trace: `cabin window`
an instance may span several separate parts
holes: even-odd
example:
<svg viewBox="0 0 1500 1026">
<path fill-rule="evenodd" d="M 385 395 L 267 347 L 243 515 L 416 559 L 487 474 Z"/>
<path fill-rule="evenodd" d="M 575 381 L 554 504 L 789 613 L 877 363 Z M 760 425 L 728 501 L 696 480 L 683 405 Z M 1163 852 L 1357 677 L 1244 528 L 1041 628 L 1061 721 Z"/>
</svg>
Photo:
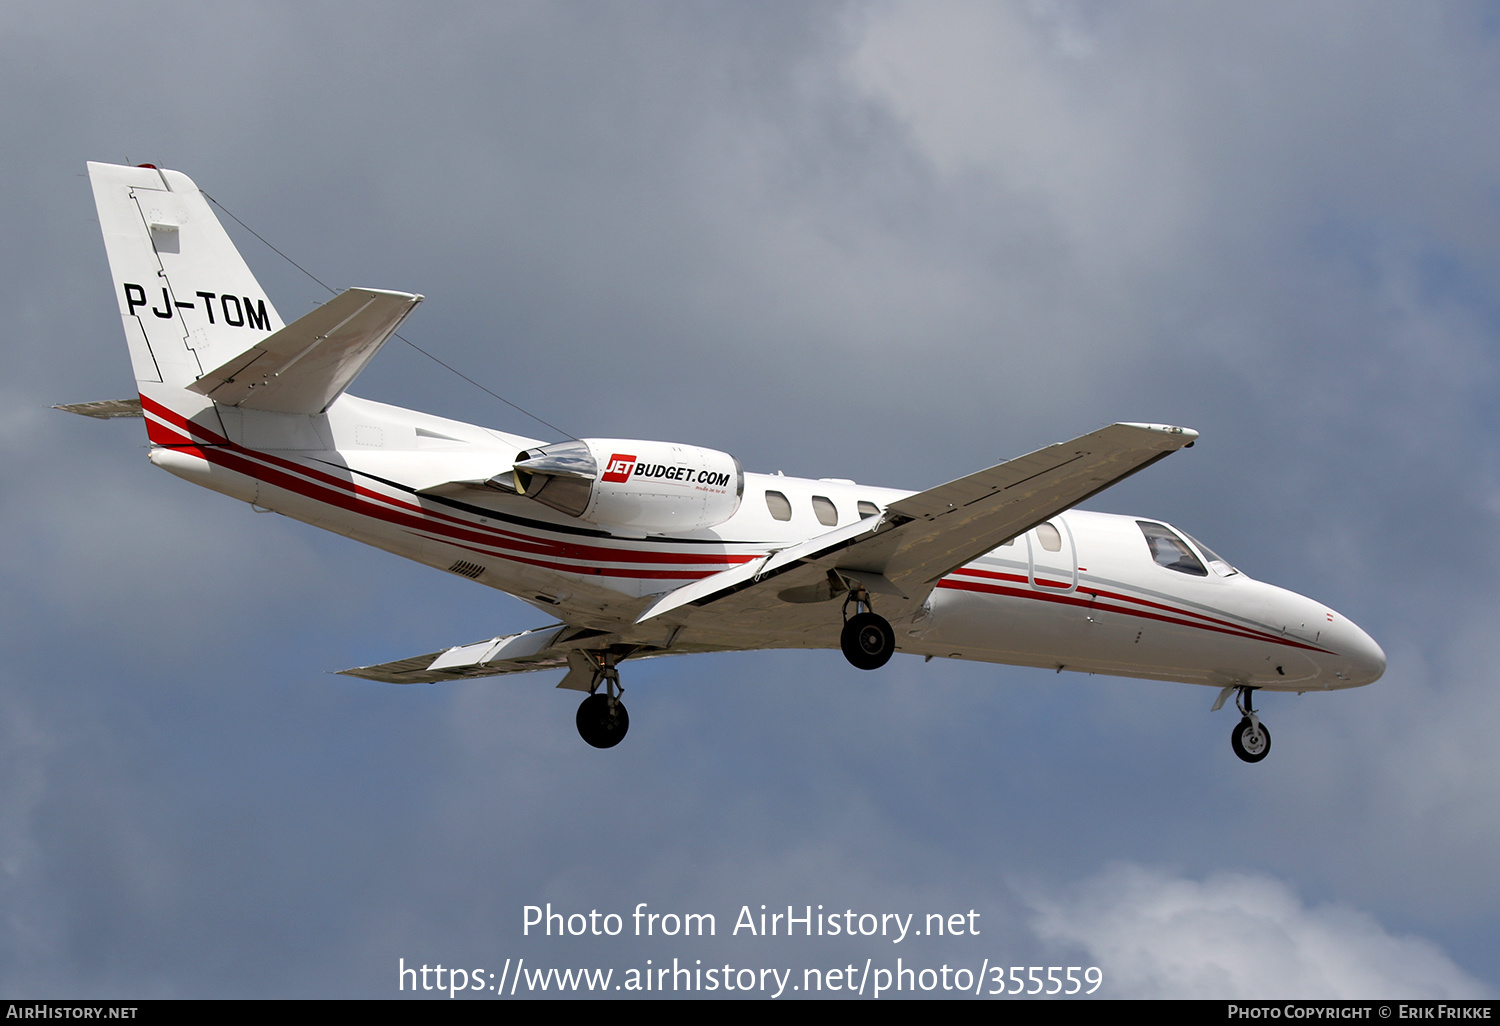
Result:
<svg viewBox="0 0 1500 1026">
<path fill-rule="evenodd" d="M 1154 562 L 1167 569 L 1194 576 L 1205 577 L 1209 574 L 1202 563 L 1182 539 L 1163 524 L 1144 521 L 1136 521 L 1146 541 Z"/>
<path fill-rule="evenodd" d="M 785 495 L 779 492 L 768 490 L 765 494 L 766 504 L 772 517 L 779 521 L 790 521 L 792 514 L 791 505 Z"/>
<path fill-rule="evenodd" d="M 862 519 L 878 516 L 880 512 L 879 508 L 872 502 L 865 500 L 859 500 L 857 504 L 857 510 L 859 518 Z"/>
<path fill-rule="evenodd" d="M 1052 552 L 1061 551 L 1062 543 L 1061 535 L 1057 527 L 1049 522 L 1039 525 L 1036 529 L 1036 534 L 1043 549 Z"/>
<path fill-rule="evenodd" d="M 812 496 L 812 504 L 816 517 L 821 524 L 827 526 L 836 526 L 838 522 L 838 515 L 835 505 L 829 498 L 822 496 Z"/>
</svg>

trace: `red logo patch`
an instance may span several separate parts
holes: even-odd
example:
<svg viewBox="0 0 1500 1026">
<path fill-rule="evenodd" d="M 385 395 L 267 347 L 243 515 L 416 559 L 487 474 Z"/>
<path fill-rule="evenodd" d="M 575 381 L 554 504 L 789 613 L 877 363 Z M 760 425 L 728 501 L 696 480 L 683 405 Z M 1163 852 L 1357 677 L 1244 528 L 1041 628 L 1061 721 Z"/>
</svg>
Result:
<svg viewBox="0 0 1500 1026">
<path fill-rule="evenodd" d="M 600 479 L 606 482 L 623 483 L 627 481 L 635 467 L 637 458 L 633 455 L 619 454 L 612 454 L 608 468 Z"/>
</svg>

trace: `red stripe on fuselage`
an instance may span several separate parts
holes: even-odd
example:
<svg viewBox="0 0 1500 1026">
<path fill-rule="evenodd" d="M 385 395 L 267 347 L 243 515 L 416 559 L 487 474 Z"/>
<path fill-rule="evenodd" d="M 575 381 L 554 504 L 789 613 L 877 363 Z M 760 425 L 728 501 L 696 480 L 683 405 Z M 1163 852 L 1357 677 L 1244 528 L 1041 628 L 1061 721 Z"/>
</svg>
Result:
<svg viewBox="0 0 1500 1026">
<path fill-rule="evenodd" d="M 209 448 L 194 448 L 194 453 L 211 463 L 328 505 L 396 525 L 406 530 L 486 555 L 560 571 L 591 575 L 636 578 L 697 579 L 750 560 L 757 555 L 694 552 L 678 553 L 599 546 L 535 537 L 472 522 L 376 491 L 310 466 L 238 445 L 143 396 L 143 408 L 209 444 Z M 707 568 L 690 570 L 663 570 L 597 566 L 599 562 L 657 564 L 698 564 Z M 188 437 L 163 433 L 164 443 L 179 448 L 192 444 Z M 554 560 L 575 560 L 588 564 L 580 567 Z M 547 557 L 551 559 L 527 558 L 517 553 Z"/>
<path fill-rule="evenodd" d="M 1110 591 L 1092 586 L 1080 585 L 1078 590 L 1096 597 L 1137 604 L 1180 616 L 1191 616 L 1203 621 L 1211 627 L 1235 632 L 1245 632 L 1258 635 L 1260 640 L 1306 648 L 1312 651 L 1324 652 L 1328 651 L 1311 645 L 1303 645 L 1288 639 L 1283 635 L 1222 619 L 1192 610 L 1176 607 L 1160 602 L 1132 595 Z M 1027 577 L 968 567 L 963 567 L 954 573 L 963 575 L 1022 583 L 1027 583 Z M 1135 610 L 1116 608 L 1105 605 L 1098 607 L 1136 616 Z M 1091 601 L 1083 604 L 1095 604 Z"/>
<path fill-rule="evenodd" d="M 239 445 L 142 395 L 151 442 L 176 448 L 232 471 L 340 509 L 397 526 L 408 531 L 485 556 L 577 575 L 641 579 L 696 580 L 764 554 L 678 553 L 597 546 L 536 537 L 479 524 L 388 495 L 310 466 Z M 965 567 L 937 583 L 939 587 L 1097 608 L 1126 615 L 1318 652 L 1326 650 L 1144 598 L 1088 587 L 1079 590 L 1094 598 L 1082 599 L 1077 592 L 1043 592 L 1030 587 L 1026 576 Z M 599 562 L 650 564 L 705 564 L 713 568 L 672 570 L 597 566 Z M 1015 583 L 1026 587 L 1008 587 L 957 579 L 962 576 Z M 1050 589 L 1067 589 L 1071 585 L 1038 579 L 1037 585 Z M 1156 612 L 1099 602 L 1101 598 L 1162 611 Z M 576 560 L 589 565 L 580 566 L 556 560 Z"/>
<path fill-rule="evenodd" d="M 959 580 L 949 577 L 938 582 L 938 587 L 1025 599 L 1038 600 L 1116 613 L 1136 618 L 1168 623 L 1261 642 L 1268 642 L 1289 647 L 1328 654 L 1326 650 L 1294 641 L 1283 636 L 1269 634 L 1221 622 L 1202 622 L 1205 618 L 1190 621 L 1183 616 L 1201 616 L 1190 611 L 1175 610 L 1157 603 L 1120 596 L 1129 601 L 1135 601 L 1165 609 L 1178 614 L 1174 616 L 1082 598 L 1075 593 L 1067 595 L 1040 592 L 1026 587 L 1011 587 Z M 956 573 L 971 573 L 967 569 Z M 1025 583 L 1026 578 L 1014 578 Z M 1009 575 L 989 574 L 996 577 Z M 1091 590 L 1085 594 L 1094 594 Z"/>
</svg>

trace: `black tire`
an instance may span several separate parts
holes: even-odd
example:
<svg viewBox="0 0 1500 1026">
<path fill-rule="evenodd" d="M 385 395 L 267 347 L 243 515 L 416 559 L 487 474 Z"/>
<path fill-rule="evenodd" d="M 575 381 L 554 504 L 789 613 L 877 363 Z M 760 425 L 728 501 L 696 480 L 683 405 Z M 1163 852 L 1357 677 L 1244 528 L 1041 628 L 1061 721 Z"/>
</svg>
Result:
<svg viewBox="0 0 1500 1026">
<path fill-rule="evenodd" d="M 576 725 L 580 735 L 590 746 L 600 749 L 614 748 L 625 736 L 629 725 L 628 714 L 622 702 L 617 699 L 612 703 L 606 694 L 597 693 L 587 697 L 579 706 L 576 717 Z"/>
<path fill-rule="evenodd" d="M 1248 763 L 1256 763 L 1262 760 L 1268 755 L 1271 745 L 1271 738 L 1268 730 L 1263 723 L 1256 729 L 1249 717 L 1245 717 L 1237 724 L 1232 733 L 1231 740 L 1234 752 L 1242 760 Z"/>
<path fill-rule="evenodd" d="M 848 661 L 857 668 L 868 670 L 878 669 L 889 661 L 895 649 L 894 633 L 889 623 L 882 617 L 871 612 L 864 612 L 854 616 L 845 623 L 841 636 L 841 648 Z"/>
</svg>

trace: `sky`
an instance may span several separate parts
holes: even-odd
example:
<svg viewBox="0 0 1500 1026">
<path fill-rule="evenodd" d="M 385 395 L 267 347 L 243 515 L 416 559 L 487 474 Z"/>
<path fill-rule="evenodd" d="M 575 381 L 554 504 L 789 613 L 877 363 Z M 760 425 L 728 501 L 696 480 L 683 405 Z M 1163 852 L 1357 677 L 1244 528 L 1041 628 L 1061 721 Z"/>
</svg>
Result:
<svg viewBox="0 0 1500 1026">
<path fill-rule="evenodd" d="M 0 7 L 0 128 L 6 141 L 0 406 L 0 995 L 7 997 L 403 997 L 421 985 L 400 968 L 443 964 L 486 986 L 516 965 L 632 972 L 670 964 L 761 970 L 962 969 L 984 986 L 986 965 L 1098 967 L 1098 997 L 1493 997 L 1500 988 L 1500 760 L 1495 615 L 1500 239 L 1500 22 L 1490 4 L 855 3 L 111 4 L 62 1 Z M 130 370 L 83 163 L 89 160 L 174 167 L 324 282 L 424 293 L 404 335 L 571 435 L 682 440 L 731 452 L 749 469 L 920 489 L 1118 420 L 1190 425 L 1202 440 L 1087 504 L 1168 521 L 1202 539 L 1248 574 L 1314 597 L 1361 624 L 1388 653 L 1385 678 L 1355 692 L 1259 699 L 1276 746 L 1263 764 L 1239 763 L 1209 688 L 900 657 L 875 674 L 851 669 L 837 652 L 736 653 L 627 664 L 630 738 L 604 753 L 582 745 L 555 672 L 428 687 L 385 686 L 327 673 L 543 625 L 520 601 L 191 486 L 148 465 L 140 422 L 70 418 L 50 405 L 132 395 Z M 359 395 L 540 438 L 558 436 L 396 343 L 350 389 Z M 961 921 L 958 935 L 763 937 L 733 926 L 762 907 Z M 320 287 L 232 223 L 229 231 L 288 322 L 325 299 Z M 622 916 L 619 936 L 538 936 L 527 906 Z M 634 936 L 633 910 L 715 916 L 715 937 Z"/>
</svg>

